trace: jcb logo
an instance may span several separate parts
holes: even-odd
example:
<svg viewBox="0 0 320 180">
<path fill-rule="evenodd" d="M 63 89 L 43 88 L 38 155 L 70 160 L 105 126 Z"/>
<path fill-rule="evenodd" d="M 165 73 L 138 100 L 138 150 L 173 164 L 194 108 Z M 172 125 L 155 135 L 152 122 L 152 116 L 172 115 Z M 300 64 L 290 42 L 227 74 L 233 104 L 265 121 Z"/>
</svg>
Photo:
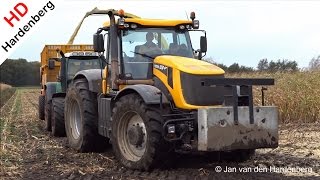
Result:
<svg viewBox="0 0 320 180">
<path fill-rule="evenodd" d="M 162 71 L 167 69 L 167 67 L 163 65 L 155 64 L 154 63 L 154 68 L 158 69 Z"/>
</svg>

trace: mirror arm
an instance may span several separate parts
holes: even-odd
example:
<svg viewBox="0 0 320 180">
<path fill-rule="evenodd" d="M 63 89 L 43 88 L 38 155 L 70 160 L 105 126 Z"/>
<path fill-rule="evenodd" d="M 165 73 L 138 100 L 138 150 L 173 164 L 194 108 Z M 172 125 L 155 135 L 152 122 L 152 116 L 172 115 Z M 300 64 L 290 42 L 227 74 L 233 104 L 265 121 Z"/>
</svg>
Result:
<svg viewBox="0 0 320 180">
<path fill-rule="evenodd" d="M 196 51 L 198 51 L 198 60 L 201 60 L 202 58 L 202 53 L 200 49 Z"/>
<path fill-rule="evenodd" d="M 206 56 L 206 51 L 203 56 L 202 55 L 201 59 Z"/>
</svg>

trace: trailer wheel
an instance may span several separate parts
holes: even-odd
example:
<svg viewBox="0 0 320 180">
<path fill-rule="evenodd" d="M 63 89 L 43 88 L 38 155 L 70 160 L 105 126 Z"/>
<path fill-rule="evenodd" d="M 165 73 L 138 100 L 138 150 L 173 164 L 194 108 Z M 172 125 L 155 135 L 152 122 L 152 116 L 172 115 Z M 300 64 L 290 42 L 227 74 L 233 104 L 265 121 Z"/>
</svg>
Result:
<svg viewBox="0 0 320 180">
<path fill-rule="evenodd" d="M 39 119 L 44 120 L 45 118 L 45 108 L 44 110 L 45 104 L 45 96 L 40 95 L 39 97 L 38 106 L 38 111 Z"/>
<path fill-rule="evenodd" d="M 111 139 L 114 152 L 118 160 L 125 166 L 130 169 L 147 170 L 157 167 L 167 166 L 171 159 L 172 149 L 166 141 L 162 137 L 162 133 L 163 119 L 159 112 L 154 108 L 145 104 L 139 95 L 134 94 L 130 94 L 122 97 L 115 103 L 115 107 L 113 108 L 112 123 L 112 137 Z"/>
<path fill-rule="evenodd" d="M 51 119 L 52 135 L 56 137 L 64 137 L 66 134 L 65 130 L 64 115 L 64 105 L 65 101 L 64 98 L 61 97 L 57 97 L 52 99 L 51 114 L 52 112 Z"/>
<path fill-rule="evenodd" d="M 51 100 L 47 102 L 45 106 L 45 128 L 47 131 L 51 131 L 52 130 L 51 127 L 51 108 L 52 102 Z"/>
<path fill-rule="evenodd" d="M 108 145 L 108 139 L 98 134 L 98 121 L 97 98 L 97 94 L 90 91 L 88 87 L 88 83 L 86 79 L 76 79 L 70 87 L 67 92 L 65 103 L 65 122 L 66 132 L 68 140 L 70 147 L 71 147 L 80 152 L 102 151 L 106 149 Z"/>
</svg>

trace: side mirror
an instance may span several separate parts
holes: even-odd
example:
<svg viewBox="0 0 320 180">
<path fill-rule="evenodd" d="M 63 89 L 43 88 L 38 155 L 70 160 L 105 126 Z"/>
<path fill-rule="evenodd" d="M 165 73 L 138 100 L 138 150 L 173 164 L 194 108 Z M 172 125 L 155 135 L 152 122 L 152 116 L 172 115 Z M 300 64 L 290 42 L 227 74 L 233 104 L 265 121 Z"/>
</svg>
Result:
<svg viewBox="0 0 320 180">
<path fill-rule="evenodd" d="M 104 39 L 102 34 L 94 34 L 93 37 L 93 47 L 95 52 L 104 52 Z"/>
<path fill-rule="evenodd" d="M 51 70 L 55 68 L 55 60 L 49 59 L 48 66 L 49 69 Z"/>
<path fill-rule="evenodd" d="M 203 52 L 207 52 L 207 38 L 205 36 L 201 36 L 200 39 L 200 51 Z"/>
</svg>

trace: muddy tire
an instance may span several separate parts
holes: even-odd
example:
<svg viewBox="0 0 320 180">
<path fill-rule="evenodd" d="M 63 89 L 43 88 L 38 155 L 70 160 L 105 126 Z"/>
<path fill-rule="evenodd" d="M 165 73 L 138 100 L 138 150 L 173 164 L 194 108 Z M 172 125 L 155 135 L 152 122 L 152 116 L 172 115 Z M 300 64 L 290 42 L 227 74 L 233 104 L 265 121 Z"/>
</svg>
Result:
<svg viewBox="0 0 320 180">
<path fill-rule="evenodd" d="M 172 155 L 172 149 L 168 143 L 162 138 L 163 120 L 159 112 L 154 108 L 145 104 L 141 98 L 141 97 L 136 94 L 130 94 L 122 97 L 115 103 L 113 110 L 112 121 L 112 136 L 111 140 L 113 149 L 116 157 L 124 166 L 131 169 L 144 170 L 149 170 L 157 167 L 158 168 L 166 167 L 170 166 Z"/>
<path fill-rule="evenodd" d="M 38 112 L 39 118 L 40 120 L 44 120 L 45 118 L 45 108 L 44 110 L 45 106 L 45 96 L 40 95 L 39 97 L 38 104 Z"/>
<path fill-rule="evenodd" d="M 88 83 L 86 79 L 76 79 L 70 87 L 67 92 L 65 103 L 65 122 L 66 132 L 69 144 L 69 146 L 76 150 L 80 152 L 100 152 L 106 149 L 108 145 L 108 139 L 98 134 L 98 121 L 97 98 L 97 94 L 90 91 L 88 87 Z"/>
<path fill-rule="evenodd" d="M 53 130 L 51 128 L 51 108 L 52 102 L 51 100 L 47 102 L 45 106 L 45 130 L 49 131 Z"/>
<path fill-rule="evenodd" d="M 65 128 L 64 115 L 64 105 L 65 101 L 63 97 L 52 98 L 51 115 L 51 123 L 52 135 L 56 137 L 62 137 L 66 136 Z"/>
</svg>

